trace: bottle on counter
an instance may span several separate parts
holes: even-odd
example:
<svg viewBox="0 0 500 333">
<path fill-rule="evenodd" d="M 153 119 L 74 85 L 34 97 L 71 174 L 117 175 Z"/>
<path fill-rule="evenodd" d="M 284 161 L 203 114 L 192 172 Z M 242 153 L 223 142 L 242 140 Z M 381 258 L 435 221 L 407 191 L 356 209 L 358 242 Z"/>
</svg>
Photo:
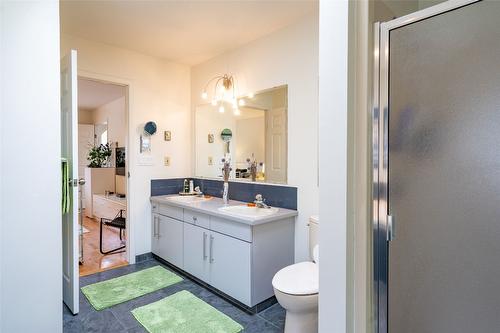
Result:
<svg viewBox="0 0 500 333">
<path fill-rule="evenodd" d="M 193 193 L 194 191 L 194 182 L 195 181 L 191 180 L 189 182 L 189 193 Z"/>
<path fill-rule="evenodd" d="M 183 190 L 184 193 L 188 193 L 189 191 L 189 183 L 187 179 L 184 179 Z"/>
</svg>

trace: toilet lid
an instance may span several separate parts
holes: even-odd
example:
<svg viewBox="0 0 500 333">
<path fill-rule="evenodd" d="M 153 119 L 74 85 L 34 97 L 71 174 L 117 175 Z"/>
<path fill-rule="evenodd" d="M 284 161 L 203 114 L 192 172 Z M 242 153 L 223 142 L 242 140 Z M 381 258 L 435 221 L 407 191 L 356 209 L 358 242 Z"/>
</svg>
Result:
<svg viewBox="0 0 500 333">
<path fill-rule="evenodd" d="M 319 285 L 318 266 L 312 262 L 303 262 L 285 267 L 276 273 L 272 281 L 272 284 L 274 288 L 286 294 L 299 295 L 309 295 L 318 293 Z"/>
</svg>

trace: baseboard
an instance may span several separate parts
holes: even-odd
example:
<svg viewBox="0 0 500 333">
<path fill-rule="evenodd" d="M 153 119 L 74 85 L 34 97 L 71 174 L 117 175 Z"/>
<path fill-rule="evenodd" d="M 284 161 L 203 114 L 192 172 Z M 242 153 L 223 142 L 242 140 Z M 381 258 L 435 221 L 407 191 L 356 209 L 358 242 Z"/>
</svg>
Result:
<svg viewBox="0 0 500 333">
<path fill-rule="evenodd" d="M 150 252 L 142 254 L 139 255 L 136 255 L 135 260 L 136 263 L 138 263 L 146 261 L 153 259 L 153 254 Z"/>
</svg>

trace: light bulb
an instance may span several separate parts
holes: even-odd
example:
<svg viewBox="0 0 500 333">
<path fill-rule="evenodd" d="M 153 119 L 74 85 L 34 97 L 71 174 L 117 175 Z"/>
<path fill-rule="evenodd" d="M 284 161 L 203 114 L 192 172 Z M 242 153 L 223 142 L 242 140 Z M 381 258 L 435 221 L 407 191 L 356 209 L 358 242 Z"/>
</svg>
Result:
<svg viewBox="0 0 500 333">
<path fill-rule="evenodd" d="M 254 98 L 254 94 L 255 93 L 251 92 L 249 93 L 248 94 L 249 99 L 250 98 Z"/>
<path fill-rule="evenodd" d="M 220 85 L 219 91 L 222 93 L 226 92 L 225 91 L 225 87 L 222 85 L 221 87 Z"/>
<path fill-rule="evenodd" d="M 239 101 L 239 105 L 241 106 L 245 106 L 246 103 L 244 99 L 240 99 Z"/>
<path fill-rule="evenodd" d="M 204 100 L 208 98 L 208 95 L 206 91 L 203 91 L 201 96 Z"/>
<path fill-rule="evenodd" d="M 236 99 L 233 99 L 232 102 L 233 109 L 234 107 L 236 109 L 238 106 L 238 104 Z"/>
<path fill-rule="evenodd" d="M 241 113 L 239 109 L 237 107 L 234 111 L 234 115 L 239 116 Z"/>
<path fill-rule="evenodd" d="M 224 105 L 223 107 L 222 104 L 219 108 L 219 112 L 222 113 L 226 112 L 225 111 Z"/>
<path fill-rule="evenodd" d="M 213 106 L 216 106 L 217 104 L 217 100 L 213 99 L 211 102 L 212 107 Z"/>
</svg>

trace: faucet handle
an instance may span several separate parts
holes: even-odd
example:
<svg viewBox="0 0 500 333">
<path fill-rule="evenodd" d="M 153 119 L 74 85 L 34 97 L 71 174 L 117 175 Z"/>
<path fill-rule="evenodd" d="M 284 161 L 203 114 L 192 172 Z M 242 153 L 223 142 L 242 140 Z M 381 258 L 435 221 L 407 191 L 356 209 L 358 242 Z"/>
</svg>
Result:
<svg viewBox="0 0 500 333">
<path fill-rule="evenodd" d="M 257 194 L 255 197 L 255 200 L 261 202 L 263 201 L 263 198 L 261 194 Z"/>
</svg>

